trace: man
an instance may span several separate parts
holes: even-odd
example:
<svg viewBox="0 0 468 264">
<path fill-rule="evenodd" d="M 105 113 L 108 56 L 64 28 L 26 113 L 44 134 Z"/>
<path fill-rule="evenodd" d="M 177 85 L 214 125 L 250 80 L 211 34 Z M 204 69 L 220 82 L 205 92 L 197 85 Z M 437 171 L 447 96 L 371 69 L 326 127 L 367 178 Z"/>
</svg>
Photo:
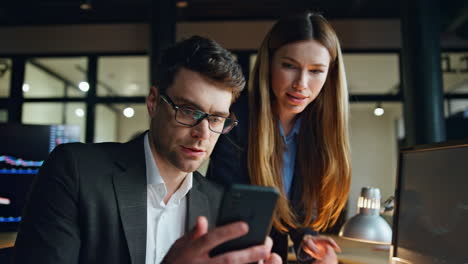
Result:
<svg viewBox="0 0 468 264">
<path fill-rule="evenodd" d="M 163 55 L 158 74 L 156 87 L 151 87 L 146 103 L 151 120 L 150 131 L 127 143 L 69 144 L 59 146 L 42 167 L 30 197 L 16 242 L 16 263 L 147 263 L 249 263 L 264 259 L 272 263 L 280 263 L 279 256 L 270 253 L 272 241 L 267 239 L 265 244 L 211 258 L 207 255 L 211 249 L 228 240 L 244 235 L 249 230 L 245 223 L 239 222 L 217 228 L 213 227 L 220 204 L 223 189 L 208 181 L 195 171 L 210 154 L 220 134 L 229 132 L 236 122 L 228 117 L 230 104 L 243 88 L 245 81 L 238 64 L 233 61 L 231 54 L 213 41 L 199 37 L 193 37 L 175 45 Z M 185 231 L 192 230 L 184 235 Z"/>
</svg>

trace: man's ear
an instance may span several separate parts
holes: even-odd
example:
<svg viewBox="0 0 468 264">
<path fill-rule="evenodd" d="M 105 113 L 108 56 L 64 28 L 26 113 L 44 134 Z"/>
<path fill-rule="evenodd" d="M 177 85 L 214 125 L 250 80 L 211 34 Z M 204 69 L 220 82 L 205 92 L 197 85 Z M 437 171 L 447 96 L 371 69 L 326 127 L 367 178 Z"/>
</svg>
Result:
<svg viewBox="0 0 468 264">
<path fill-rule="evenodd" d="M 151 86 L 150 89 L 149 93 L 146 99 L 146 103 L 148 112 L 151 118 L 155 114 L 156 108 L 159 101 L 159 89 L 155 86 Z"/>
</svg>

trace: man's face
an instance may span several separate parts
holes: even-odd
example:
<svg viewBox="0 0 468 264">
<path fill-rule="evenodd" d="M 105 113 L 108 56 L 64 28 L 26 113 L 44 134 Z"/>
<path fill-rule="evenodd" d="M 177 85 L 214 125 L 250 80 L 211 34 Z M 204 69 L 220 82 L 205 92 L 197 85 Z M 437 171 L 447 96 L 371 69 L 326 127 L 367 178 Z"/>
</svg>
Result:
<svg viewBox="0 0 468 264">
<path fill-rule="evenodd" d="M 208 120 L 204 119 L 201 123 L 193 127 L 188 127 L 178 123 L 175 119 L 175 110 L 168 104 L 160 99 L 157 88 L 152 87 L 147 100 L 148 111 L 151 118 L 150 133 L 153 142 L 152 149 L 155 156 L 158 167 L 164 167 L 174 169 L 185 172 L 191 172 L 196 170 L 201 164 L 205 160 L 209 157 L 217 141 L 220 134 L 213 132 L 209 129 L 209 125 Z M 177 105 L 203 111 L 209 114 L 214 114 L 228 117 L 232 96 L 232 90 L 195 72 L 182 68 L 176 75 L 173 83 L 166 91 L 166 95 Z"/>
</svg>

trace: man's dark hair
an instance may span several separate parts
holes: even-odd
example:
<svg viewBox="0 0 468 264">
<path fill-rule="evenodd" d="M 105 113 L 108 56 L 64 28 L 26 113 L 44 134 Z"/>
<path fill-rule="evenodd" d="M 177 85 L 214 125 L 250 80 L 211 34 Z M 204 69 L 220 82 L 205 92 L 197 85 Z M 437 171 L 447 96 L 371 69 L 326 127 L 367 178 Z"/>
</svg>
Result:
<svg viewBox="0 0 468 264">
<path fill-rule="evenodd" d="M 183 68 L 193 71 L 233 89 L 233 99 L 237 98 L 239 94 L 243 89 L 245 85 L 245 79 L 240 66 L 235 60 L 232 54 L 213 40 L 198 36 L 194 36 L 177 43 L 163 52 L 156 75 L 156 84 L 161 94 L 165 94 L 166 89 L 173 83 L 175 76 L 180 69 Z"/>
</svg>

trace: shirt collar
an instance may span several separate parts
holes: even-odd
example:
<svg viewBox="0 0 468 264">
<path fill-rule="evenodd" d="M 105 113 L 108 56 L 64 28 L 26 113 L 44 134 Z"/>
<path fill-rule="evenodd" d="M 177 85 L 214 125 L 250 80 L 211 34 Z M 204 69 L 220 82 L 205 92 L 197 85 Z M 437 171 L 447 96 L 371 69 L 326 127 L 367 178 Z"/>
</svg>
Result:
<svg viewBox="0 0 468 264">
<path fill-rule="evenodd" d="M 281 122 L 278 122 L 279 127 L 280 131 L 280 134 L 285 142 L 295 138 L 295 137 L 299 132 L 301 124 L 301 116 L 294 121 L 294 124 L 292 129 L 288 135 L 286 136 L 283 128 Z"/>
<path fill-rule="evenodd" d="M 159 170 L 154 160 L 150 145 L 149 144 L 149 133 L 146 133 L 144 140 L 145 159 L 146 165 L 146 170 L 147 184 L 164 184 L 164 182 L 159 172 Z"/>
<path fill-rule="evenodd" d="M 153 156 L 149 142 L 149 132 L 147 132 L 144 138 L 145 161 L 146 163 L 146 172 L 147 184 L 160 185 L 164 187 L 165 192 L 160 194 L 164 197 L 166 193 L 166 186 L 163 179 L 160 174 L 159 170 Z M 170 199 L 174 199 L 178 204 L 183 197 L 189 192 L 192 187 L 193 181 L 193 173 L 191 172 L 186 175 L 184 180 L 180 186 Z"/>
</svg>

